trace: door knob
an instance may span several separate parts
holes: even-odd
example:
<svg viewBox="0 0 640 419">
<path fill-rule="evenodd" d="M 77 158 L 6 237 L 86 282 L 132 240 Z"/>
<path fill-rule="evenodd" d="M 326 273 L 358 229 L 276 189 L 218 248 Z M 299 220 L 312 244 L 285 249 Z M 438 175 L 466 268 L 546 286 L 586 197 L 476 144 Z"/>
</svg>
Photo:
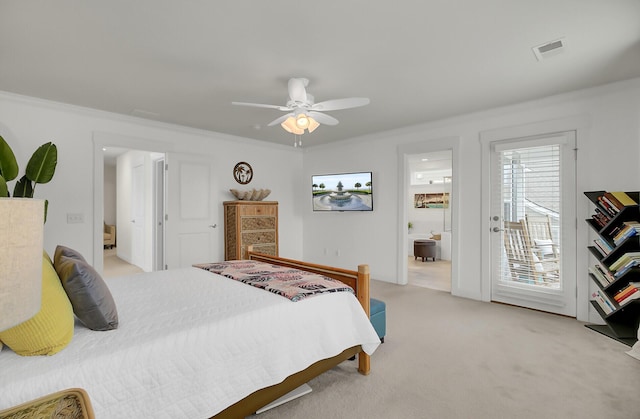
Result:
<svg viewBox="0 0 640 419">
<path fill-rule="evenodd" d="M 504 230 L 498 227 L 493 227 L 492 230 L 494 232 L 499 232 Z"/>
</svg>

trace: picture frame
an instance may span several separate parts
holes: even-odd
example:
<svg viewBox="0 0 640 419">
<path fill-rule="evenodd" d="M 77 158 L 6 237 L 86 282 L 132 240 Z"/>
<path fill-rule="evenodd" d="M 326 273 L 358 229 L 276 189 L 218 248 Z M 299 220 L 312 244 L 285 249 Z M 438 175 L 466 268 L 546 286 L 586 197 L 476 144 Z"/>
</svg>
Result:
<svg viewBox="0 0 640 419">
<path fill-rule="evenodd" d="M 420 209 L 425 208 L 449 208 L 449 195 L 448 191 L 443 193 L 428 193 L 414 194 L 414 208 Z"/>
</svg>

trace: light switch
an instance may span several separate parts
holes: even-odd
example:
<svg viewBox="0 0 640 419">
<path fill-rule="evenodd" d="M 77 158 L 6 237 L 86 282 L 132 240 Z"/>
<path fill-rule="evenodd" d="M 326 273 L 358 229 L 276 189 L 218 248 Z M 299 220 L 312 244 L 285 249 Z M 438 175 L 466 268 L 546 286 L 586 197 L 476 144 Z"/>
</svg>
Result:
<svg viewBox="0 0 640 419">
<path fill-rule="evenodd" d="M 80 223 L 84 223 L 84 215 L 81 213 L 67 213 L 67 223 L 70 224 Z"/>
</svg>

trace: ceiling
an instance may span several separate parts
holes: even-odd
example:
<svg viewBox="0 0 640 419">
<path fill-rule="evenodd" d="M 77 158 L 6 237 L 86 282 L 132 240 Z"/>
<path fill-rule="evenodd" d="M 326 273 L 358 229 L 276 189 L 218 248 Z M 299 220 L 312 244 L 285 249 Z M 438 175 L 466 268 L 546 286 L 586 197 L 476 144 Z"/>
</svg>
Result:
<svg viewBox="0 0 640 419">
<path fill-rule="evenodd" d="M 303 137 L 306 146 L 322 144 L 631 78 L 640 77 L 640 0 L 396 0 L 388 3 L 359 0 L 329 0 L 314 2 L 240 0 L 198 1 L 136 0 L 0 1 L 0 90 L 108 111 L 282 144 L 292 144 L 293 136 L 279 127 L 265 126 L 283 113 L 278 110 L 231 106 L 232 101 L 284 105 L 287 100 L 287 80 L 292 77 L 309 78 L 308 92 L 314 95 L 316 102 L 345 97 L 370 97 L 371 103 L 366 107 L 328 112 L 341 122 L 336 126 L 323 126 Z M 531 48 L 563 37 L 564 52 L 538 62 Z"/>
</svg>

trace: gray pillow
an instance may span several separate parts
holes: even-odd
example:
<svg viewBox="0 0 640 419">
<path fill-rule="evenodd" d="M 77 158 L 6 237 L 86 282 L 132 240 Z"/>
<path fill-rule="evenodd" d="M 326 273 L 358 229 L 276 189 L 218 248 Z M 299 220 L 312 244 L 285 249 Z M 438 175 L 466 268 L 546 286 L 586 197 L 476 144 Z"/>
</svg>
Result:
<svg viewBox="0 0 640 419">
<path fill-rule="evenodd" d="M 90 329 L 98 331 L 112 330 L 118 328 L 118 316 L 115 302 L 105 282 L 93 267 L 85 261 L 61 255 L 56 260 L 54 266 L 73 308 L 73 312 L 84 325 Z"/>
<path fill-rule="evenodd" d="M 54 257 L 54 266 L 58 264 L 61 257 L 64 256 L 81 261 L 86 262 L 85 258 L 77 251 L 66 246 L 58 245 L 55 250 Z"/>
</svg>

